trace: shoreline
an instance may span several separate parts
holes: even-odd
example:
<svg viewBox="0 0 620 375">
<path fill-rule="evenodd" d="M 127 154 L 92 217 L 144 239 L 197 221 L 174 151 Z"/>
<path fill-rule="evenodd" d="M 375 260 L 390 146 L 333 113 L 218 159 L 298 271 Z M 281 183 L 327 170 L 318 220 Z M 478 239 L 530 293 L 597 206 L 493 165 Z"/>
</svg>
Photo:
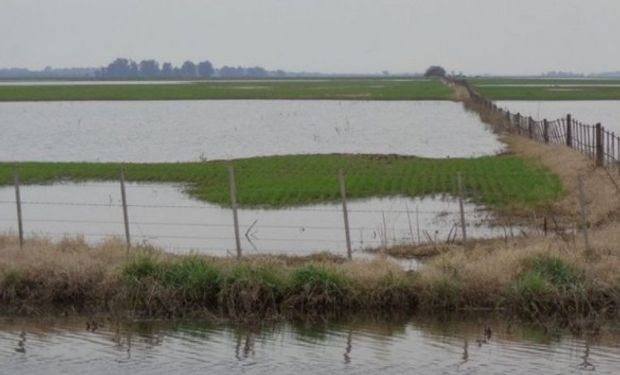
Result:
<svg viewBox="0 0 620 375">
<path fill-rule="evenodd" d="M 515 242 L 503 249 L 476 248 L 467 250 L 459 248 L 434 258 L 418 271 L 405 271 L 396 264 L 383 259 L 349 261 L 326 253 L 305 257 L 277 256 L 255 256 L 238 259 L 209 257 L 195 254 L 182 256 L 162 252 L 153 248 L 132 248 L 128 254 L 123 242 L 114 238 L 92 247 L 79 238 L 68 238 L 56 243 L 46 239 L 27 239 L 21 251 L 16 237 L 0 236 L 0 297 L 4 314 L 44 316 L 55 310 L 68 313 L 103 314 L 126 318 L 159 319 L 224 316 L 232 320 L 250 320 L 300 316 L 335 316 L 360 312 L 372 314 L 462 311 L 480 310 L 501 312 L 527 319 L 555 318 L 560 319 L 603 317 L 617 317 L 620 310 L 620 289 L 615 277 L 620 261 L 617 257 L 598 250 L 594 255 L 575 249 L 570 252 L 554 246 L 554 241 L 526 244 Z"/>
</svg>

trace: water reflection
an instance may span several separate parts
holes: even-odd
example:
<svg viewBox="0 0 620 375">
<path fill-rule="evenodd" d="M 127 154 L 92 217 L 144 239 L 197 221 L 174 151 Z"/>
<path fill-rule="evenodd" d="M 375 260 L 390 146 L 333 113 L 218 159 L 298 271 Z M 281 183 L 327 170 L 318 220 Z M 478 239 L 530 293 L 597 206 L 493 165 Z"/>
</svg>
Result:
<svg viewBox="0 0 620 375">
<path fill-rule="evenodd" d="M 133 244 L 144 243 L 179 252 L 197 251 L 223 257 L 236 251 L 231 210 L 193 199 L 183 192 L 183 186 L 172 184 L 150 184 L 128 183 L 127 187 L 130 227 Z M 124 235 L 120 190 L 117 183 L 89 182 L 46 185 L 29 185 L 21 187 L 22 207 L 25 233 L 30 236 L 40 234 L 57 240 L 66 236 L 82 235 L 90 242 L 97 242 L 107 237 Z M 440 243 L 455 235 L 460 221 L 458 201 L 448 197 L 426 197 L 422 198 L 390 197 L 352 200 L 348 204 L 351 237 L 356 257 L 364 256 L 363 249 L 407 243 L 432 241 Z M 328 251 L 345 254 L 346 245 L 341 205 L 337 202 L 278 209 L 239 209 L 239 216 L 242 247 L 247 254 L 281 253 L 302 255 L 319 251 Z M 468 235 L 473 238 L 501 237 L 505 235 L 505 228 L 492 225 L 495 214 L 481 206 L 466 201 L 464 208 L 468 225 Z M 14 188 L 0 187 L 0 231 L 17 231 Z"/>
<path fill-rule="evenodd" d="M 295 322 L 237 326 L 214 322 L 119 322 L 97 319 L 97 329 L 92 331 L 92 320 L 14 320 L 5 318 L 0 323 L 0 360 L 6 373 L 86 373 L 93 374 L 116 373 L 149 374 L 157 373 L 182 374 L 198 373 L 207 369 L 212 373 L 284 374 L 293 371 L 300 373 L 374 373 L 399 374 L 407 372 L 452 374 L 459 373 L 576 374 L 590 372 L 613 374 L 620 371 L 620 330 L 610 322 L 596 335 L 573 336 L 561 330 L 549 330 L 535 326 L 487 319 L 461 320 L 409 319 L 372 320 L 362 319 L 344 322 Z"/>
</svg>

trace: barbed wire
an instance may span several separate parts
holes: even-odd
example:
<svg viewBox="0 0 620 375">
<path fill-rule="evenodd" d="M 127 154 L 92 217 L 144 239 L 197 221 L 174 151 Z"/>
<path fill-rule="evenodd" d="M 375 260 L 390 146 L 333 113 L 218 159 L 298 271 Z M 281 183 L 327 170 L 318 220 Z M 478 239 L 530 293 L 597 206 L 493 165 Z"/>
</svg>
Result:
<svg viewBox="0 0 620 375">
<path fill-rule="evenodd" d="M 384 176 L 399 176 L 408 178 L 413 176 L 424 175 L 456 177 L 459 172 L 464 176 L 485 176 L 489 175 L 489 170 L 478 171 L 465 168 L 461 170 L 455 169 L 448 171 L 440 171 L 433 169 L 433 165 L 417 167 L 409 169 L 405 166 L 395 167 L 397 170 L 365 172 L 362 168 L 345 165 L 330 171 L 325 171 L 325 168 L 317 169 L 301 167 L 293 163 L 290 167 L 285 168 L 281 167 L 265 169 L 253 169 L 235 166 L 233 160 L 232 164 L 237 177 L 241 177 L 245 174 L 252 175 L 289 175 L 297 177 L 307 177 L 324 176 L 337 181 L 339 168 L 346 172 L 349 176 L 367 176 L 371 177 Z M 198 180 L 184 180 L 183 175 L 161 182 L 146 178 L 131 179 L 131 169 L 125 171 L 127 180 L 132 182 L 136 188 L 156 186 L 160 183 L 182 185 L 195 183 L 212 177 L 214 181 L 220 180 L 227 181 L 229 177 L 227 168 L 220 173 L 213 173 L 207 169 L 201 173 Z M 58 184 L 76 183 L 98 187 L 106 187 L 107 184 L 95 184 L 92 182 L 109 183 L 118 182 L 118 176 L 92 177 L 69 176 L 73 172 L 80 171 L 76 167 L 73 171 L 70 167 L 65 170 L 59 170 L 46 176 Z M 41 166 L 25 164 L 18 162 L 9 164 L 0 162 L 0 169 L 9 169 L 11 173 L 16 166 L 18 170 L 25 170 L 30 169 L 39 170 L 53 162 L 42 162 Z M 508 176 L 520 176 L 531 177 L 533 171 L 517 171 L 491 170 L 493 175 L 501 177 Z M 394 160 L 405 160 L 409 158 L 416 160 L 416 155 L 394 158 Z M 551 172 L 538 171 L 542 176 Z M 36 184 L 45 185 L 45 183 L 37 180 Z M 91 162 L 94 165 L 106 163 Z M 147 162 L 145 169 L 151 168 Z M 387 154 L 385 158 L 391 158 Z"/>
</svg>

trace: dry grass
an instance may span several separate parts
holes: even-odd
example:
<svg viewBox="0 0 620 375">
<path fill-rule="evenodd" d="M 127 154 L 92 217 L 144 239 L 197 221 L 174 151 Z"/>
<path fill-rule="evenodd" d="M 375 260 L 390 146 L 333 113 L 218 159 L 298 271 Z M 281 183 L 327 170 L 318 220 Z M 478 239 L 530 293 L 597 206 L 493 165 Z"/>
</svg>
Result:
<svg viewBox="0 0 620 375">
<path fill-rule="evenodd" d="M 44 238 L 32 238 L 27 240 L 25 248 L 20 250 L 16 237 L 0 236 L 0 294 L 0 298 L 10 310 L 22 313 L 36 313 L 41 305 L 68 304 L 78 307 L 103 303 L 107 295 L 116 288 L 117 281 L 114 270 L 125 258 L 125 250 L 121 242 L 112 240 L 105 242 L 93 249 L 81 238 L 66 239 L 56 243 Z"/>
<path fill-rule="evenodd" d="M 266 314 L 279 315 L 291 312 L 300 313 L 331 312 L 357 308 L 376 310 L 411 307 L 415 301 L 412 297 L 411 275 L 387 260 L 351 261 L 326 253 L 303 257 L 281 256 L 251 256 L 238 261 L 234 258 L 220 258 L 198 255 L 175 255 L 152 248 L 135 248 L 128 257 L 123 241 L 111 239 L 96 245 L 88 245 L 82 238 L 67 238 L 56 243 L 44 238 L 29 238 L 21 251 L 14 236 L 0 236 L 0 301 L 5 311 L 26 314 L 45 314 L 56 308 L 66 311 L 105 312 L 116 314 L 162 317 L 182 316 L 188 314 L 223 314 L 237 318 Z"/>
<path fill-rule="evenodd" d="M 168 317 L 217 315 L 241 319 L 308 314 L 330 314 L 355 311 L 370 313 L 395 312 L 406 313 L 416 307 L 432 311 L 459 309 L 494 309 L 514 311 L 528 317 L 546 316 L 559 313 L 563 316 L 601 314 L 618 311 L 620 304 L 620 248 L 598 248 L 588 257 L 578 241 L 561 242 L 553 239 L 519 238 L 508 241 L 483 241 L 468 250 L 454 247 L 432 259 L 418 272 L 407 272 L 385 259 L 347 261 L 324 254 L 309 258 L 267 256 L 246 258 L 241 260 L 193 255 L 174 255 L 150 248 L 133 249 L 127 258 L 122 241 L 110 240 L 91 247 L 81 239 L 68 239 L 55 243 L 43 238 L 29 239 L 20 251 L 14 237 L 0 235 L 0 301 L 5 311 L 24 314 L 48 314 L 56 309 L 66 312 L 109 313 L 119 316 Z"/>
<path fill-rule="evenodd" d="M 568 245 L 551 239 L 532 238 L 519 240 L 493 248 L 488 246 L 471 249 L 456 249 L 435 258 L 427 263 L 421 271 L 417 280 L 420 300 L 425 302 L 421 306 L 449 308 L 472 308 L 507 309 L 533 318 L 553 314 L 560 314 L 564 316 L 606 314 L 617 309 L 620 304 L 620 275 L 617 271 L 620 266 L 620 249 L 602 251 L 597 249 L 593 256 L 586 253 L 582 248 Z"/>
<path fill-rule="evenodd" d="M 579 213 L 578 196 L 578 177 L 581 176 L 587 203 L 589 220 L 595 225 L 605 224 L 611 218 L 615 219 L 620 211 L 620 193 L 616 185 L 620 183 L 620 178 L 616 172 L 594 167 L 594 162 L 585 157 L 577 151 L 565 146 L 555 145 L 546 145 L 520 136 L 507 136 L 502 139 L 508 144 L 510 151 L 516 154 L 540 161 L 560 177 L 567 194 L 563 199 L 553 204 L 553 209 L 557 214 L 574 218 Z"/>
<path fill-rule="evenodd" d="M 420 244 L 400 244 L 383 249 L 384 248 L 376 248 L 366 249 L 367 252 L 376 254 L 381 253 L 397 258 L 406 259 L 417 259 L 434 257 L 447 252 L 453 249 L 457 249 L 463 246 L 451 243 L 422 243 Z"/>
</svg>

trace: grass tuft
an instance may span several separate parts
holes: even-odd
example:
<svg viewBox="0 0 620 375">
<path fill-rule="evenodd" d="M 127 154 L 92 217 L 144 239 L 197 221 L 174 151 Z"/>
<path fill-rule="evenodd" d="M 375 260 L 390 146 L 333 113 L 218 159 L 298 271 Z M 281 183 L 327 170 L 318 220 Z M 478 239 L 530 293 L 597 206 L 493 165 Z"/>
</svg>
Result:
<svg viewBox="0 0 620 375">
<path fill-rule="evenodd" d="M 277 313 L 279 305 L 284 296 L 287 284 L 285 275 L 274 264 L 243 264 L 235 265 L 224 278 L 219 296 L 220 305 L 225 309 L 228 314 L 236 317 L 245 316 L 251 316 L 268 312 Z"/>
<path fill-rule="evenodd" d="M 349 280 L 342 274 L 331 269 L 324 265 L 314 264 L 309 264 L 292 270 L 290 277 L 290 292 L 293 296 L 290 301 L 297 307 L 302 310 L 332 310 L 339 306 L 346 305 L 349 287 Z"/>
</svg>

